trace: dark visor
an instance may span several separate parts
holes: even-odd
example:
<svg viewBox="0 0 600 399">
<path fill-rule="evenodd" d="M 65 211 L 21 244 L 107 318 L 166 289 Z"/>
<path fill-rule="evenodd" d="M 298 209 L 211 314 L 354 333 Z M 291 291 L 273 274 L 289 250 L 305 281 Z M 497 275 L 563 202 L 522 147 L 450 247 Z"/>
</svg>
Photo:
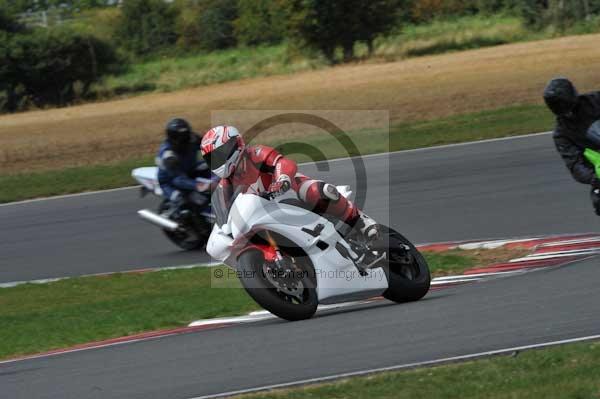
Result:
<svg viewBox="0 0 600 399">
<path fill-rule="evenodd" d="M 237 140 L 235 139 L 230 139 L 227 143 L 204 155 L 203 157 L 209 166 L 211 170 L 215 170 L 219 168 L 224 165 L 234 152 L 238 149 Z"/>
</svg>

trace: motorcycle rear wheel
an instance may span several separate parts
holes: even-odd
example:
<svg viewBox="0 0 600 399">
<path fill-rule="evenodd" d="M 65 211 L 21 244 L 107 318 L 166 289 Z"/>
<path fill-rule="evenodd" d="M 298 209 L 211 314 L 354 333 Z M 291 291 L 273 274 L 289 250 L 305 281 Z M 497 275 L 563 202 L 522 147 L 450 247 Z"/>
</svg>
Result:
<svg viewBox="0 0 600 399">
<path fill-rule="evenodd" d="M 312 265 L 305 264 L 303 265 L 301 282 L 303 287 L 302 298 L 294 300 L 286 294 L 282 292 L 267 279 L 264 272 L 265 260 L 261 251 L 252 249 L 244 252 L 238 257 L 238 266 L 240 269 L 240 279 L 242 284 L 250 296 L 262 307 L 280 318 L 290 321 L 296 321 L 311 318 L 317 310 L 318 300 L 316 289 L 316 282 Z"/>
<path fill-rule="evenodd" d="M 208 236 L 205 236 L 199 233 L 190 226 L 186 228 L 185 232 L 175 232 L 164 229 L 162 229 L 165 236 L 173 243 L 180 248 L 187 251 L 202 249 L 205 247 L 208 240 Z M 164 200 L 160 205 L 157 212 L 160 214 L 168 209 L 168 201 Z"/>
</svg>

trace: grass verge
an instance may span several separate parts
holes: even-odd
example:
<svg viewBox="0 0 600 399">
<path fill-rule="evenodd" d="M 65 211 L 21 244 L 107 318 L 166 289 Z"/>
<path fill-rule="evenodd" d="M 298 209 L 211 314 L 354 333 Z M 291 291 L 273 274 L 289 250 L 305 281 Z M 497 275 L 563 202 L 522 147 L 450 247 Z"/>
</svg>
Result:
<svg viewBox="0 0 600 399">
<path fill-rule="evenodd" d="M 327 64 L 320 58 L 311 59 L 302 57 L 290 58 L 285 44 L 275 46 L 243 47 L 227 50 L 217 51 L 207 54 L 173 58 L 167 57 L 132 65 L 126 73 L 107 78 L 93 89 L 99 98 L 109 98 L 119 95 L 154 91 L 163 92 L 244 79 L 292 73 L 321 68 Z"/>
<path fill-rule="evenodd" d="M 33 353 L 93 341 L 129 335 L 145 331 L 185 326 L 193 320 L 243 314 L 259 308 L 241 287 L 234 273 L 223 267 L 163 271 L 141 274 L 121 274 L 74 278 L 46 284 L 27 284 L 0 290 L 0 358 Z M 491 251 L 453 251 L 446 253 L 425 253 L 434 275 L 442 275 L 461 272 L 484 262 L 515 257 L 510 252 L 502 253 Z"/>
<path fill-rule="evenodd" d="M 99 98 L 110 98 L 118 95 L 156 91 L 165 92 L 187 88 L 244 79 L 285 74 L 324 68 L 329 66 L 323 57 L 310 58 L 298 53 L 292 55 L 285 44 L 271 46 L 243 47 L 211 52 L 212 53 L 173 57 L 165 57 L 132 65 L 126 73 L 109 77 L 93 88 Z M 526 29 L 518 17 L 498 16 L 471 16 L 435 21 L 429 24 L 407 25 L 397 34 L 378 40 L 373 56 L 374 59 L 396 60 L 409 57 L 443 53 L 450 51 L 472 49 L 527 40 L 546 38 L 556 36 L 555 32 L 536 33 Z M 359 59 L 368 57 L 366 46 L 357 45 L 356 52 Z"/>
<path fill-rule="evenodd" d="M 126 73 L 109 77 L 94 88 L 96 95 L 101 98 L 109 98 L 120 95 L 147 92 L 166 92 L 187 88 L 250 78 L 287 74 L 303 71 L 325 68 L 329 66 L 324 57 L 310 57 L 297 52 L 289 52 L 286 43 L 274 46 L 242 47 L 206 53 L 175 57 L 165 57 L 132 65 Z M 406 24 L 395 34 L 377 40 L 372 59 L 391 61 L 413 57 L 494 46 L 504 44 L 543 39 L 575 34 L 593 33 L 598 31 L 598 19 L 578 23 L 563 32 L 552 27 L 539 31 L 527 28 L 520 17 L 501 15 L 475 15 L 436 20 L 426 24 Z M 369 56 L 365 45 L 357 45 L 355 49 L 358 60 L 366 60 Z"/>
<path fill-rule="evenodd" d="M 404 123 L 392 126 L 389 133 L 381 130 L 364 130 L 348 132 L 350 138 L 360 150 L 363 155 L 425 147 L 524 134 L 543 130 L 553 123 L 551 116 L 542 106 L 532 105 L 524 105 L 424 121 Z M 155 162 L 150 156 L 144 159 L 130 160 L 114 164 L 76 167 L 63 170 L 0 175 L 0 186 L 4 188 L 0 193 L 0 203 L 47 196 L 121 187 L 135 184 L 130 175 L 131 169 L 140 166 L 151 165 Z M 330 135 L 314 133 L 304 136 L 301 143 L 310 145 L 309 150 L 302 148 L 302 154 L 319 161 L 324 153 L 328 159 L 349 156 Z M 283 146 L 287 139 L 277 139 L 264 143 L 275 146 Z M 283 147 L 283 151 L 293 153 L 295 148 Z M 294 157 L 298 160 L 306 160 L 306 157 Z"/>
<path fill-rule="evenodd" d="M 8 175 L 0 176 L 0 185 L 4 188 L 0 193 L 0 203 L 4 203 L 35 198 L 97 190 L 101 190 L 129 186 L 136 183 L 131 176 L 131 170 L 137 166 L 153 164 L 153 159 L 149 158 L 144 160 L 132 160 L 114 164 L 74 167 L 61 170 Z"/>
<path fill-rule="evenodd" d="M 598 379 L 597 366 L 600 359 L 600 342 L 588 342 L 519 353 L 515 356 L 506 356 L 449 365 L 387 373 L 315 386 L 243 396 L 248 398 L 281 399 L 326 398 L 365 398 L 370 397 L 382 399 L 393 398 L 427 399 L 444 398 L 486 398 L 490 399 L 509 398 L 540 398 L 551 399 L 600 398 L 600 379 Z"/>
</svg>

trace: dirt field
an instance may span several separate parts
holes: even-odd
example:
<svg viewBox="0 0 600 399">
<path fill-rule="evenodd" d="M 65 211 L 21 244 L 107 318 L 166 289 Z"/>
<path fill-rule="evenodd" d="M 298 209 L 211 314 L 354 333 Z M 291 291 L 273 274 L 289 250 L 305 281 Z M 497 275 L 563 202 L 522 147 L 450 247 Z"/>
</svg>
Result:
<svg viewBox="0 0 600 399">
<path fill-rule="evenodd" d="M 0 174 L 106 162 L 151 155 L 161 138 L 162 128 L 168 117 L 179 115 L 190 118 L 198 131 L 209 127 L 211 110 L 234 109 L 368 109 L 389 110 L 393 122 L 425 119 L 525 103 L 539 103 L 541 90 L 548 79 L 556 75 L 565 75 L 573 78 L 582 91 L 600 88 L 600 35 L 587 35 L 489 48 L 480 50 L 419 58 L 393 63 L 352 65 L 293 75 L 235 82 L 164 94 L 154 94 L 121 100 L 46 111 L 0 116 Z M 361 120 L 347 120 L 346 128 L 356 129 L 368 126 L 372 122 Z M 299 135 L 301 130 L 279 131 L 275 135 Z M 245 121 L 236 121 L 242 128 L 247 127 Z"/>
</svg>

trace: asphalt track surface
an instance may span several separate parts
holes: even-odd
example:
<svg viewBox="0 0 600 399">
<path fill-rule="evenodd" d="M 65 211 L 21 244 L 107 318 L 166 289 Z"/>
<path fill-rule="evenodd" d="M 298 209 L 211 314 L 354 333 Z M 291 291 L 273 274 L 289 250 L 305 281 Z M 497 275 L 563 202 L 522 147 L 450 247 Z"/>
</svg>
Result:
<svg viewBox="0 0 600 399">
<path fill-rule="evenodd" d="M 386 301 L 322 314 L 310 320 L 295 323 L 273 320 L 31 360 L 0 364 L 1 397 L 13 398 L 188 398 L 355 371 L 600 334 L 598 283 L 600 272 L 597 259 L 577 264 L 431 292 L 423 301 L 397 306 Z M 526 138 L 396 154 L 366 159 L 369 186 L 366 207 L 376 218 L 384 220 L 389 206 L 391 224 L 417 242 L 489 237 L 525 236 L 541 234 L 597 231 L 598 221 L 592 216 L 585 189 L 572 183 L 546 135 Z M 137 221 L 134 211 L 142 204 L 131 190 L 0 207 L 2 280 L 11 280 L 80 274 L 147 266 L 154 266 L 197 262 L 197 256 L 174 251 L 153 228 Z M 343 182 L 354 174 L 344 160 L 331 163 L 331 180 Z"/>
<path fill-rule="evenodd" d="M 274 319 L 253 324 L 206 331 L 106 348 L 0 365 L 0 384 L 3 398 L 188 398 L 367 369 L 438 359 L 480 352 L 598 334 L 600 326 L 597 282 L 600 278 L 598 260 L 576 265 L 432 292 L 423 301 L 398 306 L 387 302 L 324 314 L 306 321 L 291 323 Z"/>
<path fill-rule="evenodd" d="M 555 151 L 549 134 L 528 137 L 365 157 L 366 178 L 360 182 L 367 195 L 365 210 L 381 222 L 391 225 L 417 243 L 467 239 L 494 238 L 597 231 L 600 222 L 593 216 L 586 187 L 573 182 Z M 151 197 L 140 199 L 136 189 L 77 196 L 0 207 L 0 282 L 7 282 L 128 270 L 142 268 L 194 264 L 210 261 L 204 253 L 180 251 L 164 238 L 158 229 L 138 219 L 136 211 L 142 207 L 156 208 L 158 199 Z M 329 162 L 328 171 L 318 172 L 313 164 L 300 168 L 306 174 L 340 184 L 350 184 L 356 188 L 355 169 L 348 159 Z"/>
</svg>

